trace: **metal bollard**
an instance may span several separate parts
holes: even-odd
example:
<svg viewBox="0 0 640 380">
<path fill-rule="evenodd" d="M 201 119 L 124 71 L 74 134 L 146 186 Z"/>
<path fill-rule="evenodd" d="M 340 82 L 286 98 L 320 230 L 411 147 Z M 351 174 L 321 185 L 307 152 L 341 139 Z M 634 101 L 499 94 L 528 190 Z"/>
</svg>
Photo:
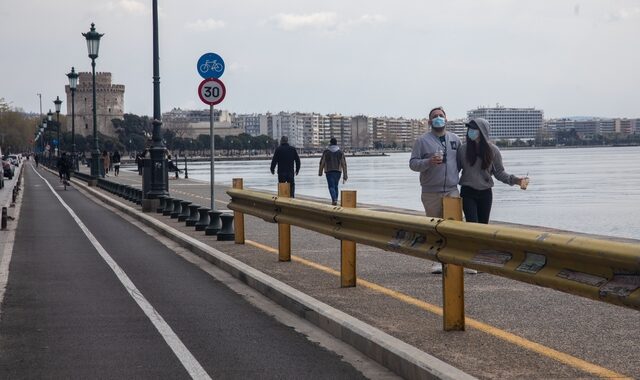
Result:
<svg viewBox="0 0 640 380">
<path fill-rule="evenodd" d="M 159 204 L 157 210 L 156 208 L 156 212 L 161 214 L 162 213 L 165 206 L 165 201 L 167 198 L 167 196 L 162 195 L 158 197 L 159 201 Z"/>
<path fill-rule="evenodd" d="M 170 197 L 167 197 L 165 201 L 165 206 L 162 213 L 165 216 L 170 216 L 172 211 L 173 211 L 173 202 L 174 198 Z"/>
<path fill-rule="evenodd" d="M 341 240 L 341 287 L 356 287 L 356 242 L 345 240 Z M 357 196 L 356 191 L 341 191 L 341 206 L 344 208 L 355 208 L 357 204 Z"/>
<path fill-rule="evenodd" d="M 143 194 L 141 189 L 135 189 L 134 194 L 135 194 L 135 198 L 134 202 L 139 205 L 143 204 L 142 203 Z"/>
<path fill-rule="evenodd" d="M 443 319 L 445 331 L 465 331 L 464 297 L 464 280 L 463 267 L 451 264 L 443 264 Z M 444 197 L 443 200 L 443 218 L 445 219 L 462 221 L 462 211 L 461 198 Z"/>
<path fill-rule="evenodd" d="M 240 212 L 234 211 L 234 218 L 235 240 L 235 244 L 245 244 L 244 218 L 244 214 Z M 234 178 L 232 182 L 234 189 L 243 189 L 243 178 Z"/>
<path fill-rule="evenodd" d="M 0 228 L 3 230 L 5 230 L 7 226 L 7 217 L 8 219 L 7 212 L 7 207 L 2 207 L 2 212 L 1 217 Z"/>
<path fill-rule="evenodd" d="M 223 213 L 220 217 L 222 221 L 222 226 L 220 230 L 217 235 L 217 241 L 229 241 L 234 240 L 233 222 L 234 218 L 233 214 L 227 213 Z"/>
<path fill-rule="evenodd" d="M 182 200 L 180 199 L 174 199 L 173 204 L 173 210 L 170 214 L 170 216 L 172 219 L 176 219 L 182 211 L 182 204 L 181 206 Z"/>
<path fill-rule="evenodd" d="M 185 221 L 186 226 L 195 226 L 199 219 L 199 215 L 198 210 L 201 206 L 192 204 L 190 205 L 189 206 L 189 216 Z"/>
<path fill-rule="evenodd" d="M 286 262 L 291 261 L 291 225 L 283 223 L 278 223 L 278 243 L 279 261 Z M 289 198 L 290 196 L 290 183 L 278 183 L 278 197 Z"/>
<path fill-rule="evenodd" d="M 197 221 L 195 225 L 195 230 L 198 231 L 204 231 L 208 225 L 209 223 L 209 219 L 208 212 L 210 209 L 206 207 L 202 207 L 198 209 L 199 217 L 198 223 Z"/>
<path fill-rule="evenodd" d="M 209 223 L 205 230 L 206 236 L 217 235 L 220 230 L 222 225 L 221 221 L 220 216 L 222 212 L 218 210 L 208 210 L 209 219 Z"/>
<path fill-rule="evenodd" d="M 182 201 L 181 204 L 181 208 L 182 212 L 178 215 L 178 221 L 181 222 L 185 221 L 190 215 L 189 206 L 192 202 L 190 201 Z"/>
</svg>

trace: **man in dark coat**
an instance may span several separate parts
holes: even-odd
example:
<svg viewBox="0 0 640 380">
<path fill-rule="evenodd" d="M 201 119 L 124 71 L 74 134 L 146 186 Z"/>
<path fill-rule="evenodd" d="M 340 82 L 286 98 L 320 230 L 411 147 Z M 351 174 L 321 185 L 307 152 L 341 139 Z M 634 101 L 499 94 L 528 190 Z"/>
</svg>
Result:
<svg viewBox="0 0 640 380">
<path fill-rule="evenodd" d="M 275 174 L 275 167 L 278 166 L 278 183 L 289 183 L 290 187 L 291 197 L 294 198 L 295 192 L 295 183 L 294 178 L 298 173 L 300 169 L 300 160 L 296 149 L 288 144 L 288 137 L 282 135 L 280 145 L 275 151 L 271 163 L 270 170 L 272 174 Z M 294 162 L 295 164 L 295 173 L 294 170 Z"/>
</svg>

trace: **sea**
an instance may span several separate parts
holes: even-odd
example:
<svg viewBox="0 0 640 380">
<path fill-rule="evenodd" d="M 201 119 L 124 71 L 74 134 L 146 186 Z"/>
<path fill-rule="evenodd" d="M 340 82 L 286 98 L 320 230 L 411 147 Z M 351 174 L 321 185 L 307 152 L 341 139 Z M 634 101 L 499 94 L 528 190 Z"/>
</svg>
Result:
<svg viewBox="0 0 640 380">
<path fill-rule="evenodd" d="M 491 220 L 624 238 L 640 239 L 640 147 L 592 147 L 588 148 L 569 148 L 501 150 L 506 171 L 517 176 L 527 176 L 531 179 L 527 190 L 522 190 L 517 186 L 509 186 L 494 179 L 494 198 Z M 409 152 L 381 156 L 347 157 L 348 171 L 348 181 L 340 186 L 340 190 L 356 190 L 358 202 L 421 211 L 419 173 L 409 170 Z M 214 170 L 215 182 L 230 185 L 232 178 L 243 177 L 245 188 L 270 191 L 277 191 L 277 176 L 271 175 L 268 160 L 252 161 L 216 161 Z M 305 195 L 330 199 L 325 177 L 318 175 L 319 158 L 301 158 L 301 171 L 296 178 L 296 194 Z M 209 162 L 189 163 L 189 178 L 210 182 Z"/>
</svg>

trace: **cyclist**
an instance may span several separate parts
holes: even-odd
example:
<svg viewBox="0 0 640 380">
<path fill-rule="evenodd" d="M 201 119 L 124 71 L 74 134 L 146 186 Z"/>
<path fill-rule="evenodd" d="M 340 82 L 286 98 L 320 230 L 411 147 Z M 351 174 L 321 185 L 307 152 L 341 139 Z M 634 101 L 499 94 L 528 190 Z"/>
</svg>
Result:
<svg viewBox="0 0 640 380">
<path fill-rule="evenodd" d="M 67 157 L 66 152 L 64 152 L 59 158 L 57 162 L 57 166 L 59 173 L 60 180 L 61 182 L 70 180 L 70 172 L 71 166 L 72 166 L 68 156 Z"/>
</svg>

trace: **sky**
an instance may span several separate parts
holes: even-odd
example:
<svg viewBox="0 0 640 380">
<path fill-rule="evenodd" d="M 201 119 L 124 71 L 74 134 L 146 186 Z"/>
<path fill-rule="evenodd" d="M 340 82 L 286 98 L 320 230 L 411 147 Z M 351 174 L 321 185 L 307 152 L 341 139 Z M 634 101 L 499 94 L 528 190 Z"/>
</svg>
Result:
<svg viewBox="0 0 640 380">
<path fill-rule="evenodd" d="M 197 59 L 206 52 L 221 54 L 227 67 L 221 79 L 228 90 L 225 100 L 217 107 L 238 113 L 291 111 L 421 118 L 434 106 L 444 106 L 450 119 L 465 117 L 467 111 L 481 106 L 532 107 L 543 110 L 546 118 L 573 116 L 640 117 L 640 0 L 437 0 L 268 0 L 159 0 L 161 112 L 177 107 L 185 109 L 208 109 L 199 99 L 197 89 L 201 79 L 196 70 Z M 43 110 L 52 109 L 56 95 L 64 99 L 64 85 L 72 65 L 79 71 L 91 71 L 84 36 L 93 21 L 102 38 L 95 70 L 111 72 L 114 84 L 125 84 L 125 112 L 146 115 L 153 115 L 152 17 L 150 0 L 0 0 L 0 97 L 27 111 L 39 112 L 38 92 L 42 94 Z"/>
</svg>

